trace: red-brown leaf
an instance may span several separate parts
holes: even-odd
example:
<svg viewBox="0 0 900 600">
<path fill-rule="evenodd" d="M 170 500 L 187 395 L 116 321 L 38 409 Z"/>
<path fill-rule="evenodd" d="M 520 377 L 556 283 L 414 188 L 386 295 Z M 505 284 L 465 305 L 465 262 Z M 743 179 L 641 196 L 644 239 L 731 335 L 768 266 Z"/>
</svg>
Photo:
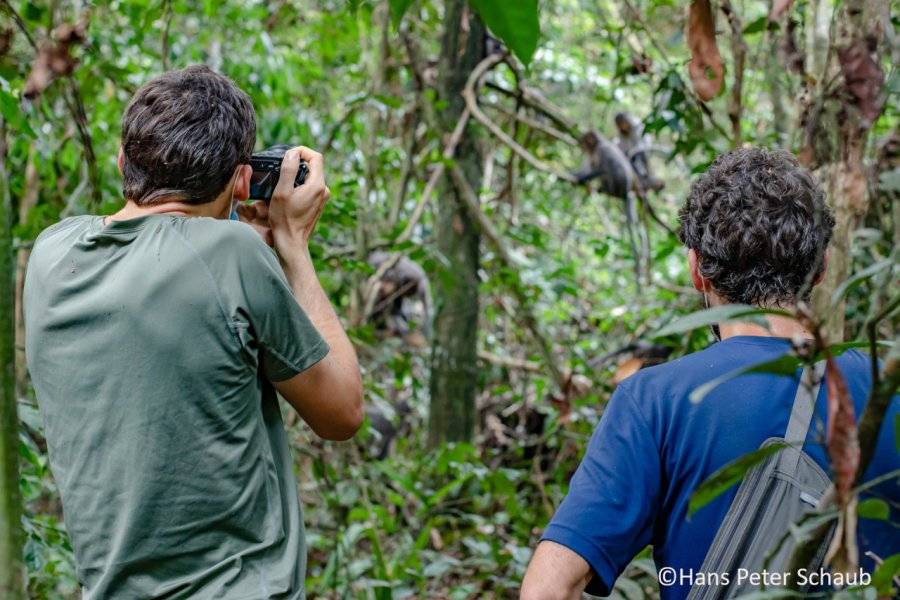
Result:
<svg viewBox="0 0 900 600">
<path fill-rule="evenodd" d="M 834 483 L 838 504 L 842 509 L 848 505 L 850 498 L 850 492 L 856 477 L 860 458 L 860 453 L 853 404 L 844 379 L 834 359 L 828 358 L 826 368 L 828 419 L 826 438 L 827 449 L 834 475 Z"/>
<path fill-rule="evenodd" d="M 77 61 L 70 53 L 71 46 L 84 42 L 87 23 L 86 18 L 82 18 L 77 24 L 65 23 L 57 27 L 51 34 L 52 39 L 42 42 L 32 64 L 32 68 L 24 85 L 23 94 L 27 99 L 33 99 L 40 95 L 57 77 L 69 75 L 74 71 Z"/>
<path fill-rule="evenodd" d="M 688 16 L 687 39 L 692 58 L 689 64 L 689 74 L 695 91 L 700 99 L 705 101 L 713 99 L 721 90 L 724 82 L 725 68 L 716 42 L 714 22 L 709 0 L 696 0 L 691 3 Z"/>
</svg>

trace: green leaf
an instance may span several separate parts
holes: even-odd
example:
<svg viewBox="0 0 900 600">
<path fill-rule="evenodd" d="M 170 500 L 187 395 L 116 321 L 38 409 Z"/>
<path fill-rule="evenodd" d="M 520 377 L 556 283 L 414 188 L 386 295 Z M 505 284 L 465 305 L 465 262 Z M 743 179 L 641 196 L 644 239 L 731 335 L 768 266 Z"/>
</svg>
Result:
<svg viewBox="0 0 900 600">
<path fill-rule="evenodd" d="M 876 569 L 872 577 L 872 583 L 878 591 L 879 595 L 889 596 L 892 595 L 892 579 L 900 573 L 900 553 L 887 557 Z"/>
<path fill-rule="evenodd" d="M 787 442 L 776 442 L 744 455 L 725 465 L 716 471 L 695 489 L 689 501 L 688 513 L 690 515 L 709 503 L 742 479 L 749 470 L 770 456 L 789 446 Z"/>
<path fill-rule="evenodd" d="M 895 446 L 899 454 L 900 452 L 900 413 L 895 416 L 894 428 L 895 442 Z"/>
<path fill-rule="evenodd" d="M 784 310 L 761 308 L 738 304 L 730 304 L 697 311 L 676 320 L 653 333 L 650 337 L 655 338 L 665 337 L 673 334 L 682 333 L 698 328 L 722 322 L 737 320 L 758 322 L 765 325 L 765 320 L 759 317 L 768 314 L 787 316 L 792 315 Z"/>
<path fill-rule="evenodd" d="M 530 62 L 537 47 L 540 31 L 537 0 L 498 1 L 494 0 L 469 0 L 470 5 L 478 14 L 486 26 L 527 66 Z"/>
<path fill-rule="evenodd" d="M 877 262 L 862 270 L 843 281 L 833 294 L 831 298 L 831 306 L 833 307 L 852 289 L 868 278 L 887 268 L 891 268 L 895 262 L 891 258 L 887 258 Z"/>
<path fill-rule="evenodd" d="M 886 502 L 880 499 L 874 498 L 869 498 L 858 503 L 857 512 L 859 517 L 871 519 L 884 520 L 889 520 L 890 511 Z"/>
<path fill-rule="evenodd" d="M 414 0 L 389 0 L 389 6 L 392 22 L 395 27 L 399 27 L 401 21 L 405 13 L 412 4 Z"/>
<path fill-rule="evenodd" d="M 35 138 L 36 134 L 21 111 L 16 97 L 4 90 L 0 88 L 0 115 L 15 129 L 23 133 L 29 137 Z"/>
<path fill-rule="evenodd" d="M 765 30 L 768 23 L 768 16 L 764 15 L 746 25 L 743 30 L 743 33 L 746 35 L 757 33 Z"/>
</svg>

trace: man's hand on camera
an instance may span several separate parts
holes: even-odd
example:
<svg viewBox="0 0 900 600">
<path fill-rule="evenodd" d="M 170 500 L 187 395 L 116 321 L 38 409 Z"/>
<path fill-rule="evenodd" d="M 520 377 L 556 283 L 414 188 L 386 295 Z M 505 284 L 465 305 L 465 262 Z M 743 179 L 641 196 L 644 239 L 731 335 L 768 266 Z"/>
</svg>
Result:
<svg viewBox="0 0 900 600">
<path fill-rule="evenodd" d="M 236 208 L 240 220 L 245 223 L 251 225 L 269 246 L 274 246 L 274 241 L 272 231 L 269 222 L 269 214 L 268 207 L 264 201 L 258 200 L 248 204 L 244 203 L 239 204 Z"/>
<path fill-rule="evenodd" d="M 268 220 L 276 249 L 283 253 L 307 245 L 330 194 L 324 178 L 324 164 L 322 155 L 309 148 L 301 146 L 287 150 L 283 159 L 280 176 L 268 208 Z M 303 185 L 294 188 L 294 182 L 302 159 L 308 164 L 309 172 Z"/>
</svg>

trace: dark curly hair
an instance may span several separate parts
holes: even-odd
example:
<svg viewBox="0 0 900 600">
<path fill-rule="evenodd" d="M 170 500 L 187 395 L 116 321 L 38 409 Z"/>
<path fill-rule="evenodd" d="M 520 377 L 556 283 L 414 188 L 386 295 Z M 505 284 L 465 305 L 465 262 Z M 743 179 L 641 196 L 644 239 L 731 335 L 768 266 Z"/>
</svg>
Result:
<svg viewBox="0 0 900 600">
<path fill-rule="evenodd" d="M 162 74 L 142 86 L 130 101 L 122 120 L 123 178 L 124 197 L 140 205 L 148 205 L 175 198 L 194 205 L 214 200 L 226 187 L 238 165 L 249 162 L 256 135 L 255 113 L 249 96 L 237 87 L 233 81 L 203 65 L 197 65 Z"/>
<path fill-rule="evenodd" d="M 716 293 L 729 302 L 759 305 L 782 305 L 795 303 L 801 290 L 805 291 L 803 300 L 807 300 L 811 285 L 806 285 L 810 276 L 817 277 L 824 267 L 822 257 L 831 237 L 834 219 L 826 203 L 823 190 L 809 171 L 801 167 L 794 156 L 784 151 L 755 148 L 741 148 L 719 156 L 704 174 L 695 181 L 679 214 L 681 242 L 697 252 L 700 272 L 710 282 Z"/>
</svg>

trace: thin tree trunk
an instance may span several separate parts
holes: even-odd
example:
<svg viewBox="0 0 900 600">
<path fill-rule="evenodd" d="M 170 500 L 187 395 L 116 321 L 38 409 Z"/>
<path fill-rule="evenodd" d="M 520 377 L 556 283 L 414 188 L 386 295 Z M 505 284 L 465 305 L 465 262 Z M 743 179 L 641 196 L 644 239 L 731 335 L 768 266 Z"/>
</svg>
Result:
<svg viewBox="0 0 900 600">
<path fill-rule="evenodd" d="M 807 151 L 819 173 L 836 222 L 829 251 L 825 279 L 814 291 L 813 300 L 816 314 L 824 319 L 824 333 L 829 342 L 839 342 L 844 339 L 844 302 L 831 309 L 830 301 L 834 292 L 849 274 L 852 232 L 858 221 L 866 212 L 869 200 L 866 170 L 863 159 L 870 129 L 884 106 L 866 95 L 859 96 L 860 83 L 848 84 L 844 71 L 848 69 L 858 78 L 857 67 L 854 63 L 841 64 L 842 56 L 848 57 L 865 49 L 871 70 L 877 72 L 883 48 L 881 20 L 887 9 L 885 0 L 846 0 L 836 16 L 833 47 L 826 51 L 820 82 L 816 87 L 818 96 L 812 99 L 806 113 Z M 883 72 L 880 81 L 869 71 L 866 84 L 884 85 Z M 822 25 L 818 22 L 818 41 L 822 36 Z M 822 51 L 816 46 L 813 51 L 817 54 Z M 809 61 L 817 65 L 817 56 Z M 855 58 L 858 64 L 864 64 L 861 58 Z M 871 51 L 873 41 L 878 50 Z M 825 85 L 825 81 L 837 83 Z"/>
<path fill-rule="evenodd" d="M 21 248 L 16 253 L 15 288 L 15 357 L 16 391 L 17 398 L 25 395 L 28 381 L 24 347 L 25 334 L 24 325 L 23 297 L 24 283 L 28 260 L 30 256 L 30 248 Z M 36 149 L 32 145 L 25 171 L 25 187 L 18 208 L 18 223 L 26 223 L 31 210 L 37 203 L 40 182 L 35 160 Z"/>
<path fill-rule="evenodd" d="M 5 161 L 7 148 L 5 123 L 0 118 L 0 597 L 12 600 L 24 599 L 21 535 L 20 521 L 22 512 L 18 474 L 18 422 L 15 389 L 15 358 L 14 269 L 12 227 L 13 210 Z"/>
<path fill-rule="evenodd" d="M 479 301 L 478 295 L 479 237 L 476 227 L 452 182 L 445 175 L 441 184 L 440 196 L 436 205 L 436 246 L 442 260 L 434 281 L 436 303 L 430 384 L 431 400 L 429 424 L 429 442 L 432 446 L 448 441 L 472 439 L 475 426 L 478 365 L 477 348 Z M 466 106 L 461 95 L 470 72 L 484 56 L 484 28 L 479 19 L 467 7 L 465 0 L 447 0 L 445 4 L 444 29 L 439 67 L 439 95 L 448 105 L 439 115 L 443 131 L 450 132 Z M 472 189 L 480 189 L 482 161 L 469 124 L 456 151 L 456 161 Z"/>
</svg>

